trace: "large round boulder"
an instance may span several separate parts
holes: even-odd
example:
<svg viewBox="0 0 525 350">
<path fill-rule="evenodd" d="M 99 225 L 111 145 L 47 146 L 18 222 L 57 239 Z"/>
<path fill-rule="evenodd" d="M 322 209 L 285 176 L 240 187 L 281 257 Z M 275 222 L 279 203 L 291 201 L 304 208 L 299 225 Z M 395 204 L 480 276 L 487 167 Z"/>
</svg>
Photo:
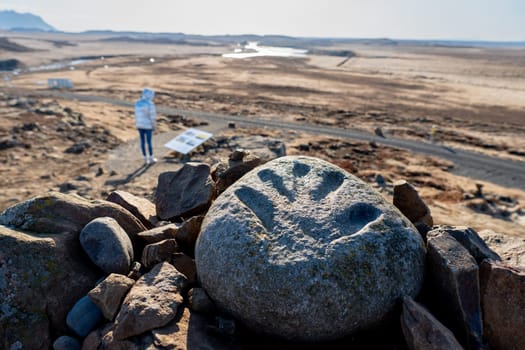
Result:
<svg viewBox="0 0 525 350">
<path fill-rule="evenodd" d="M 274 160 L 251 171 L 230 187 L 216 200 L 205 217 L 196 245 L 195 255 L 198 275 L 202 285 L 217 305 L 256 331 L 290 339 L 312 341 L 335 339 L 372 326 L 385 319 L 403 296 L 415 296 L 420 289 L 424 273 L 425 250 L 422 238 L 411 223 L 392 205 L 362 181 L 332 164 L 311 157 L 289 156 Z"/>
</svg>

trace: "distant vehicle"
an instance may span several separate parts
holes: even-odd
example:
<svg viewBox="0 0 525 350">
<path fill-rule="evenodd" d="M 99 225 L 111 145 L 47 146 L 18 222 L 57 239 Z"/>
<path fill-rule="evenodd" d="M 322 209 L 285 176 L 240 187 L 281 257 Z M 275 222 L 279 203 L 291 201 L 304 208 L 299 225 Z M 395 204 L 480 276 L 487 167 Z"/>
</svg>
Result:
<svg viewBox="0 0 525 350">
<path fill-rule="evenodd" d="M 70 79 L 56 78 L 52 78 L 48 79 L 48 87 L 52 89 L 73 89 L 73 83 Z"/>
</svg>

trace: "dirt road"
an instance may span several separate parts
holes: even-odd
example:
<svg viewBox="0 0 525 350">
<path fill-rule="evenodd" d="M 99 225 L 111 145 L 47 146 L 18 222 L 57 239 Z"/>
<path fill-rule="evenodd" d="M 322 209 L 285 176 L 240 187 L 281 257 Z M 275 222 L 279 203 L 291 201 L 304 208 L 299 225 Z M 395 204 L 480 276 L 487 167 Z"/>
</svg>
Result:
<svg viewBox="0 0 525 350">
<path fill-rule="evenodd" d="M 281 122 L 278 118 L 266 119 L 258 118 L 254 116 L 246 117 L 179 109 L 165 106 L 157 106 L 158 112 L 166 114 L 177 114 L 196 119 L 208 121 L 215 124 L 233 122 L 238 126 L 276 128 L 275 129 L 301 131 L 318 135 L 326 135 L 376 143 L 409 150 L 414 152 L 443 158 L 454 163 L 453 173 L 464 176 L 494 183 L 503 186 L 525 190 L 525 162 L 514 161 L 492 157 L 486 155 L 443 146 L 443 145 L 411 140 L 387 137 L 383 137 L 357 130 L 337 128 L 311 124 L 288 122 Z M 16 91 L 20 93 L 86 101 L 101 102 L 131 108 L 134 102 L 94 95 L 81 94 L 72 92 L 46 91 Z"/>
</svg>

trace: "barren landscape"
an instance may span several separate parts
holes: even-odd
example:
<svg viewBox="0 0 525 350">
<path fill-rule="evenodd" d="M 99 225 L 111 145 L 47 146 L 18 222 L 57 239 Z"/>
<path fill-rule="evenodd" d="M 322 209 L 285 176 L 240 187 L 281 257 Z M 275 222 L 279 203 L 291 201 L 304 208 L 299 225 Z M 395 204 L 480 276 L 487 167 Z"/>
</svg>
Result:
<svg viewBox="0 0 525 350">
<path fill-rule="evenodd" d="M 0 33 L 0 61 L 17 59 L 18 73 L 7 72 L 0 93 L 0 187 L 0 210 L 51 189 L 77 193 L 89 198 L 101 198 L 119 188 L 151 199 L 160 172 L 177 169 L 188 159 L 212 164 L 228 156 L 239 140 L 260 137 L 278 139 L 286 144 L 287 153 L 317 156 L 340 166 L 375 186 L 386 197 L 391 199 L 393 181 L 405 179 L 414 185 L 430 207 L 435 223 L 471 226 L 497 245 L 525 243 L 525 189 L 456 175 L 453 162 L 375 143 L 268 127 L 229 126 L 224 122 L 207 120 L 204 115 L 208 113 L 272 121 L 295 122 L 380 133 L 386 138 L 403 138 L 455 149 L 463 149 L 518 162 L 518 168 L 525 159 L 525 48 L 450 47 L 417 43 L 343 42 L 322 46 L 298 47 L 311 50 L 305 57 L 259 57 L 242 59 L 226 58 L 221 54 L 233 52 L 238 46 L 221 42 L 181 42 L 139 39 L 108 34 L 12 33 Z M 156 91 L 155 101 L 159 107 L 159 126 L 154 136 L 159 163 L 146 168 L 142 166 L 131 104 L 146 85 Z M 163 147 L 164 143 L 187 127 L 197 127 L 214 133 L 214 138 L 185 158 Z M 48 78 L 67 78 L 74 83 L 71 93 L 109 98 L 121 103 L 65 98 L 46 87 Z M 193 113 L 162 113 L 162 107 Z"/>
</svg>

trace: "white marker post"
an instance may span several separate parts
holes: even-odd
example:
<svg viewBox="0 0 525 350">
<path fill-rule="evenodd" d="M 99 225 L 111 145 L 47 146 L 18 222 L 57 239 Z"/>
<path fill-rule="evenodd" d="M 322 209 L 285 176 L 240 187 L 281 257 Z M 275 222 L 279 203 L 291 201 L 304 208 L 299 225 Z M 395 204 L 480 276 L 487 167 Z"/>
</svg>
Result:
<svg viewBox="0 0 525 350">
<path fill-rule="evenodd" d="M 176 137 L 165 144 L 164 146 L 175 151 L 186 155 L 191 151 L 206 141 L 214 135 L 212 134 L 198 129 L 190 128 L 185 131 L 181 134 Z"/>
</svg>

